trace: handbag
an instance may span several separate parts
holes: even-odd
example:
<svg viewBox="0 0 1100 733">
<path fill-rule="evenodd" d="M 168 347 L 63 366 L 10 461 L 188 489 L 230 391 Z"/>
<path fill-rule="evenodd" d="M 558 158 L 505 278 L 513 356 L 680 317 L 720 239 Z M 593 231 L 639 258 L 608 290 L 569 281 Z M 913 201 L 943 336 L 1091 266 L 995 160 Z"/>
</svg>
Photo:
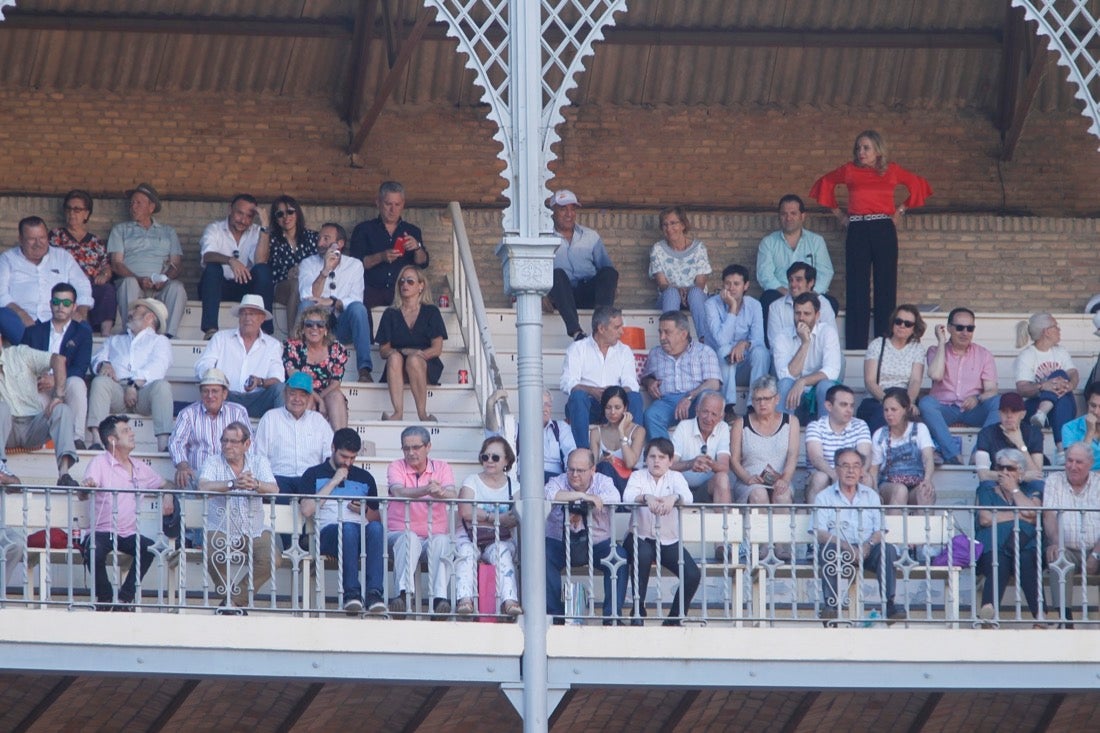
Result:
<svg viewBox="0 0 1100 733">
<path fill-rule="evenodd" d="M 478 525 L 474 534 L 473 529 L 464 519 L 463 521 L 467 533 L 476 544 L 480 551 L 484 551 L 487 547 L 495 542 L 511 539 L 512 535 L 512 528 Z M 510 475 L 507 480 L 508 498 L 511 503 L 512 500 L 512 483 Z"/>
<path fill-rule="evenodd" d="M 931 565 L 945 567 L 949 565 L 956 567 L 968 567 L 982 555 L 984 548 L 983 543 L 977 540 L 973 540 L 965 534 L 959 534 L 954 536 L 948 546 L 931 560 Z"/>
<path fill-rule="evenodd" d="M 631 468 L 627 465 L 623 459 L 617 456 L 610 456 L 610 462 L 612 467 L 619 476 L 624 479 L 629 479 L 632 473 Z"/>
</svg>

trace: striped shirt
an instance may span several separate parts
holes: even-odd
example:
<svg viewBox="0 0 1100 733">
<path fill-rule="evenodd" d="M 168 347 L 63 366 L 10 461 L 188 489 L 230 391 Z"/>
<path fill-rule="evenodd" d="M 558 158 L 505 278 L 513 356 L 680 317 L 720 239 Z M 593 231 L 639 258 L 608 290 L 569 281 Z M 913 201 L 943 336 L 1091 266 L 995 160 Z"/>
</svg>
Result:
<svg viewBox="0 0 1100 733">
<path fill-rule="evenodd" d="M 217 415 L 211 416 L 199 400 L 182 409 L 177 416 L 175 426 L 169 441 L 169 450 L 172 460 L 175 465 L 185 462 L 196 472 L 202 468 L 208 458 L 220 454 L 220 439 L 226 427 L 234 421 L 249 425 L 249 419 L 246 408 L 236 403 L 224 402 Z"/>
<path fill-rule="evenodd" d="M 260 419 L 253 443 L 253 451 L 267 458 L 275 475 L 301 477 L 308 468 L 324 462 L 330 455 L 333 432 L 327 420 L 317 412 L 306 410 L 298 420 L 283 406 L 269 411 Z"/>
<path fill-rule="evenodd" d="M 827 415 L 810 423 L 806 430 L 806 443 L 817 442 L 821 444 L 825 460 L 830 467 L 834 466 L 835 455 L 836 451 L 842 448 L 854 448 L 861 444 L 871 444 L 871 436 L 866 422 L 861 419 L 853 417 L 847 426 L 840 433 L 834 432 L 829 422 Z"/>
<path fill-rule="evenodd" d="M 1100 474 L 1090 472 L 1086 485 L 1080 493 L 1073 491 L 1064 472 L 1049 474 L 1044 482 L 1043 497 L 1043 506 L 1067 510 L 1058 513 L 1058 533 L 1061 546 L 1083 552 L 1089 552 L 1100 539 Z"/>
</svg>

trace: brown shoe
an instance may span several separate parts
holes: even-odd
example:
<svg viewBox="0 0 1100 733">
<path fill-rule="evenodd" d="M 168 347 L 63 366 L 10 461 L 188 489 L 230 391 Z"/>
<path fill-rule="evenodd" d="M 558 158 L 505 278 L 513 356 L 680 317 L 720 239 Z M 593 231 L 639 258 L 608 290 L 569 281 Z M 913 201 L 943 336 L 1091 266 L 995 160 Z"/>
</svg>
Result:
<svg viewBox="0 0 1100 733">
<path fill-rule="evenodd" d="M 371 370 L 369 369 L 358 369 L 358 381 L 362 383 L 373 383 L 374 381 Z"/>
<path fill-rule="evenodd" d="M 204 333 L 203 340 L 208 341 L 216 334 L 218 330 L 216 327 L 212 329 L 207 329 Z"/>
<path fill-rule="evenodd" d="M 459 601 L 455 610 L 456 614 L 460 616 L 468 616 L 473 614 L 475 609 L 472 599 L 464 598 Z"/>
<path fill-rule="evenodd" d="M 555 312 L 555 308 L 552 302 L 548 296 L 543 296 L 541 300 L 542 310 L 543 314 L 551 314 Z"/>
</svg>

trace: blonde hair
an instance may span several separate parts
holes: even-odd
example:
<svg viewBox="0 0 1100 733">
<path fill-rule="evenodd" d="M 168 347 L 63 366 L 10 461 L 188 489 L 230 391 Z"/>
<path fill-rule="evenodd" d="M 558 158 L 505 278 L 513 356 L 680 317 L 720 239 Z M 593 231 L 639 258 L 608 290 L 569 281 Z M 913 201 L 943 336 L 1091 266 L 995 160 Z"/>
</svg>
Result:
<svg viewBox="0 0 1100 733">
<path fill-rule="evenodd" d="M 420 268 L 414 265 L 407 265 L 399 271 L 395 288 L 395 296 L 392 306 L 399 309 L 402 304 L 402 299 L 400 293 L 400 280 L 404 277 L 406 272 L 412 272 L 424 287 L 421 293 L 420 302 L 423 305 L 434 305 L 430 285 Z"/>
<path fill-rule="evenodd" d="M 295 339 L 305 343 L 304 325 L 305 320 L 320 320 L 326 323 L 324 341 L 326 346 L 330 346 L 334 341 L 332 330 L 329 326 L 330 322 L 330 315 L 331 311 L 326 307 L 314 305 L 306 308 L 297 319 L 293 336 Z"/>
<path fill-rule="evenodd" d="M 1044 331 L 1055 323 L 1054 317 L 1049 313 L 1038 313 L 1033 315 L 1026 321 L 1019 321 L 1016 326 L 1016 348 L 1022 348 L 1030 343 L 1037 341 Z"/>
<path fill-rule="evenodd" d="M 862 131 L 858 134 L 853 145 L 853 162 L 859 165 L 859 158 L 858 149 L 860 140 L 865 138 L 870 141 L 876 152 L 875 170 L 880 174 L 884 174 L 887 169 L 888 164 L 887 157 L 887 146 L 881 134 L 872 129 Z"/>
</svg>

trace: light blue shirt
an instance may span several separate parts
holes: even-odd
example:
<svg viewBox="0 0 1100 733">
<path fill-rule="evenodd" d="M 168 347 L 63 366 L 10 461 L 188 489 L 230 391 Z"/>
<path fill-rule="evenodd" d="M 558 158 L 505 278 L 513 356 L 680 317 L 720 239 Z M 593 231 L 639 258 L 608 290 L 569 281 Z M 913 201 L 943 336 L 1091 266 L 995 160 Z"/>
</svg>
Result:
<svg viewBox="0 0 1100 733">
<path fill-rule="evenodd" d="M 113 227 L 109 236 L 107 248 L 108 254 L 122 253 L 125 265 L 138 277 L 147 277 L 163 272 L 168 257 L 176 255 L 182 256 L 182 250 L 176 231 L 171 227 L 154 221 L 148 229 L 133 221 L 118 223 Z"/>
<path fill-rule="evenodd" d="M 804 262 L 813 266 L 817 272 L 814 291 L 820 294 L 826 293 L 834 275 L 834 269 L 824 239 L 816 233 L 803 229 L 798 243 L 794 250 L 790 248 L 781 230 L 774 231 L 762 239 L 758 248 L 756 280 L 764 290 L 775 290 L 787 287 L 786 270 L 795 262 Z"/>
<path fill-rule="evenodd" d="M 574 228 L 572 240 L 568 241 L 559 235 L 562 244 L 556 249 L 553 268 L 564 270 L 574 288 L 579 282 L 592 279 L 601 268 L 613 266 L 601 237 L 596 231 L 577 224 Z"/>
<path fill-rule="evenodd" d="M 858 545 L 868 541 L 874 534 L 882 530 L 882 519 L 881 504 L 878 493 L 865 485 L 859 484 L 855 495 L 850 502 L 841 492 L 838 483 L 834 483 L 815 497 L 814 528 L 816 532 L 825 532 L 853 545 Z"/>
<path fill-rule="evenodd" d="M 764 332 L 762 306 L 758 300 L 750 296 L 745 296 L 738 314 L 731 314 L 727 305 L 723 302 L 720 293 L 708 298 L 705 304 L 705 316 L 708 333 L 707 342 L 719 355 L 720 360 L 729 354 L 735 345 L 743 341 L 750 341 L 750 348 L 764 348 Z"/>
<path fill-rule="evenodd" d="M 1084 441 L 1087 431 L 1087 425 L 1085 416 L 1081 416 L 1063 425 L 1062 432 L 1062 443 L 1064 447 L 1068 447 L 1074 443 Z M 1100 471 L 1100 440 L 1093 440 L 1091 443 L 1094 459 L 1092 471 Z"/>
</svg>

